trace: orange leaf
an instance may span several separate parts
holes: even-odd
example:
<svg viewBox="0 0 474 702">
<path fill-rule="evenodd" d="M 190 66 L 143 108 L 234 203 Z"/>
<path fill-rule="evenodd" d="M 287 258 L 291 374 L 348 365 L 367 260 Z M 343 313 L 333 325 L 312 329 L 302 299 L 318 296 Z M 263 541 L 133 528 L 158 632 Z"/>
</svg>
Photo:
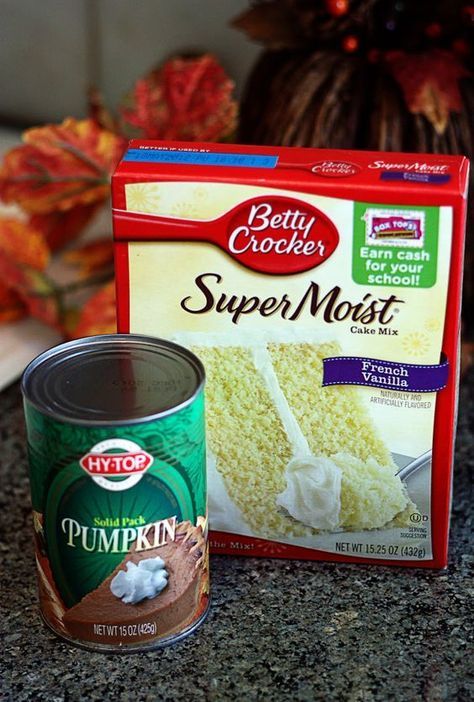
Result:
<svg viewBox="0 0 474 702">
<path fill-rule="evenodd" d="M 296 46 L 302 43 L 302 33 L 300 29 L 298 20 L 299 16 L 297 11 L 288 4 L 272 1 L 251 6 L 231 21 L 231 25 L 246 34 L 251 40 L 263 43 L 267 47 L 274 49 L 291 46 Z"/>
<path fill-rule="evenodd" d="M 80 316 L 80 310 L 76 307 L 69 307 L 64 310 L 61 319 L 61 325 L 63 333 L 66 338 L 73 338 L 74 330 L 78 323 Z"/>
<path fill-rule="evenodd" d="M 462 108 L 462 102 L 459 87 L 459 82 L 461 78 L 470 74 L 454 55 L 447 51 L 437 49 L 423 54 L 409 54 L 400 51 L 387 53 L 386 60 L 395 79 L 400 85 L 410 112 L 424 115 L 430 122 L 438 134 L 443 134 L 447 126 L 451 112 L 459 112 Z"/>
<path fill-rule="evenodd" d="M 113 241 L 109 238 L 97 240 L 70 251 L 65 252 L 62 256 L 65 261 L 71 264 L 79 267 L 80 277 L 86 277 L 92 273 L 99 271 L 112 265 L 113 261 Z"/>
<path fill-rule="evenodd" d="M 62 331 L 62 327 L 60 321 L 60 311 L 56 297 L 30 296 L 24 299 L 26 305 L 31 316 L 35 317 L 46 324 L 55 328 L 59 331 Z"/>
<path fill-rule="evenodd" d="M 59 328 L 59 322 L 60 312 L 55 287 L 43 272 L 26 265 L 18 264 L 7 257 L 0 255 L 0 280 L 13 289 L 18 295 L 31 315 L 52 326 Z"/>
<path fill-rule="evenodd" d="M 68 117 L 62 124 L 33 128 L 26 131 L 23 136 L 25 144 L 9 151 L 0 170 L 0 196 L 8 203 L 14 202 L 30 213 L 47 213 L 58 210 L 64 211 L 81 204 L 85 205 L 104 200 L 108 196 L 110 175 L 120 156 L 125 144 L 122 138 L 99 127 L 93 119 L 77 120 Z"/>
<path fill-rule="evenodd" d="M 121 110 L 123 121 L 133 127 L 136 134 L 148 138 L 200 141 L 221 141 L 230 137 L 236 128 L 237 104 L 232 97 L 234 83 L 227 75 L 214 56 L 208 54 L 192 58 L 175 57 L 166 62 L 162 67 L 151 72 L 142 79 L 137 81 L 132 94 L 128 101 L 131 105 L 125 105 Z"/>
<path fill-rule="evenodd" d="M 26 313 L 26 308 L 17 292 L 0 282 L 0 323 L 5 322 L 10 322 L 24 317 Z"/>
<path fill-rule="evenodd" d="M 49 262 L 50 253 L 42 234 L 26 223 L 8 218 L 0 219 L 0 279 L 4 285 L 11 290 L 21 304 L 20 309 L 27 309 L 29 313 L 45 322 L 54 326 L 58 325 L 59 311 L 55 288 L 43 272 Z"/>
<path fill-rule="evenodd" d="M 44 270 L 49 263 L 50 255 L 50 251 L 42 234 L 27 223 L 11 218 L 0 219 L 0 257 L 7 257 L 13 262 L 19 264 L 26 265 L 38 270 Z"/>
<path fill-rule="evenodd" d="M 119 130 L 118 120 L 116 120 L 111 112 L 106 105 L 102 94 L 97 88 L 91 87 L 88 92 L 88 113 L 90 118 L 94 120 L 97 125 L 102 128 L 115 133 L 120 133 Z"/>
<path fill-rule="evenodd" d="M 116 332 L 115 291 L 115 284 L 112 280 L 91 297 L 84 306 L 77 325 L 73 331 L 72 336 L 74 338 L 99 334 L 112 333 Z"/>
<path fill-rule="evenodd" d="M 78 205 L 66 211 L 56 211 L 45 214 L 35 214 L 30 217 L 30 225 L 42 232 L 51 250 L 55 251 L 76 238 L 88 224 L 102 204 L 100 203 L 94 203 L 89 205 Z"/>
</svg>

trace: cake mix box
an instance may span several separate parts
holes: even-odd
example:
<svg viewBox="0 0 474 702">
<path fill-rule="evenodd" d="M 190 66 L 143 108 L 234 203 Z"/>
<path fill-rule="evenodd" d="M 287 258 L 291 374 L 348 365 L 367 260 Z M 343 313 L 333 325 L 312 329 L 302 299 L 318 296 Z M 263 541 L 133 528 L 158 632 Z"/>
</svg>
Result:
<svg viewBox="0 0 474 702">
<path fill-rule="evenodd" d="M 208 488 L 213 552 L 261 556 L 443 567 L 446 563 L 456 411 L 462 268 L 468 162 L 463 157 L 373 153 L 132 140 L 112 180 L 119 330 L 163 337 L 187 346 L 203 360 L 207 376 Z"/>
</svg>

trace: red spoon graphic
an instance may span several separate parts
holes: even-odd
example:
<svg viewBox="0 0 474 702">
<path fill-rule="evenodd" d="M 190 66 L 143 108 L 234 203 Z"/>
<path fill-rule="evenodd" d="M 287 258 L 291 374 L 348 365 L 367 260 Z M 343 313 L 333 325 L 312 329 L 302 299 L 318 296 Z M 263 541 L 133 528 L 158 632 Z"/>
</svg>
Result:
<svg viewBox="0 0 474 702">
<path fill-rule="evenodd" d="M 334 252 L 339 240 L 337 229 L 325 214 L 310 204 L 286 197 L 270 195 L 242 202 L 224 214 L 212 220 L 194 220 L 114 209 L 114 235 L 117 240 L 151 240 L 198 241 L 214 244 L 244 265 L 254 270 L 272 274 L 291 274 L 311 269 L 323 262 Z"/>
</svg>

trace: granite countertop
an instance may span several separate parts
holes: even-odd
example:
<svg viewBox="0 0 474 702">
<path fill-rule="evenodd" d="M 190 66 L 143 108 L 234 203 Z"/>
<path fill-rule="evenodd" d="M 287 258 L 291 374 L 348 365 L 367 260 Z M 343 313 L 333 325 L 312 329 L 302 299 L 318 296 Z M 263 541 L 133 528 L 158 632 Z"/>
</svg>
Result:
<svg viewBox="0 0 474 702">
<path fill-rule="evenodd" d="M 454 497 L 449 568 L 445 571 L 435 571 L 216 556 L 212 558 L 213 604 L 209 617 L 195 634 L 168 649 L 126 656 L 91 653 L 73 647 L 56 638 L 41 622 L 38 612 L 22 409 L 17 383 L 0 394 L 1 479 L 0 508 L 2 603 L 0 669 L 0 700 L 19 702 L 28 700 L 53 702 L 87 700 L 194 702 L 204 700 L 273 701 L 330 700 L 360 702 L 473 700 L 474 696 L 472 632 L 473 556 L 469 554 L 473 498 L 470 476 L 473 467 L 474 371 L 462 387 L 454 485 Z"/>
</svg>

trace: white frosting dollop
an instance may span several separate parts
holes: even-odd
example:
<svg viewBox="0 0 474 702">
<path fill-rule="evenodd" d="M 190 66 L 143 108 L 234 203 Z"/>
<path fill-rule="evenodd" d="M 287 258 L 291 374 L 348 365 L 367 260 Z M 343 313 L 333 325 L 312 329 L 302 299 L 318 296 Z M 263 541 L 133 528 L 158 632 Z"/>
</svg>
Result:
<svg viewBox="0 0 474 702">
<path fill-rule="evenodd" d="M 287 483 L 286 489 L 277 496 L 276 503 L 284 508 L 293 517 L 304 524 L 317 529 L 328 530 L 335 530 L 339 525 L 339 521 L 341 505 L 341 485 L 342 471 L 330 458 L 307 455 L 293 458 L 287 465 L 285 475 Z"/>
<path fill-rule="evenodd" d="M 126 563 L 126 571 L 120 570 L 112 580 L 110 584 L 110 589 L 113 594 L 127 604 L 136 604 L 146 598 L 151 599 L 158 595 L 166 586 L 168 582 L 168 573 L 165 569 L 165 562 L 159 557 L 140 560 L 137 564 L 130 561 Z"/>
</svg>

